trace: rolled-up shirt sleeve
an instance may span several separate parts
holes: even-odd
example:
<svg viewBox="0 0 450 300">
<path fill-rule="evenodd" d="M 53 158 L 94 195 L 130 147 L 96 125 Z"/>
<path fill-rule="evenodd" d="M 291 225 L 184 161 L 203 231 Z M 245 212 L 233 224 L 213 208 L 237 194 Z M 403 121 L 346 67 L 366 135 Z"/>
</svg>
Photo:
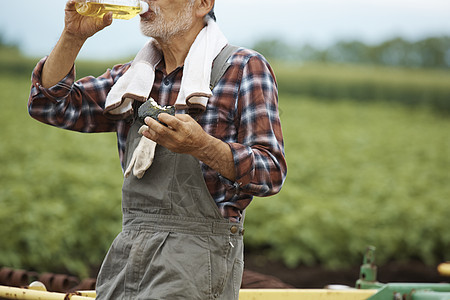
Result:
<svg viewBox="0 0 450 300">
<path fill-rule="evenodd" d="M 113 85 L 118 79 L 128 68 L 128 64 L 115 66 L 112 70 L 108 69 L 105 73 L 98 77 L 89 76 L 75 82 L 75 66 L 60 82 L 49 88 L 42 87 L 42 69 L 48 57 L 44 57 L 36 66 L 32 74 L 32 85 L 30 95 L 28 102 L 28 112 L 32 117 L 41 122 L 61 128 L 82 132 L 104 132 L 115 131 L 116 127 L 116 122 L 105 117 L 103 113 L 107 94 Z"/>
<path fill-rule="evenodd" d="M 62 99 L 68 96 L 69 93 L 74 82 L 75 74 L 74 66 L 70 71 L 62 80 L 52 87 L 46 89 L 42 87 L 42 70 L 47 58 L 46 57 L 39 61 L 32 74 L 32 86 L 31 93 L 29 101 L 29 106 L 34 99 L 39 98 L 39 93 L 46 97 L 51 101 L 55 102 L 59 99 Z"/>
</svg>

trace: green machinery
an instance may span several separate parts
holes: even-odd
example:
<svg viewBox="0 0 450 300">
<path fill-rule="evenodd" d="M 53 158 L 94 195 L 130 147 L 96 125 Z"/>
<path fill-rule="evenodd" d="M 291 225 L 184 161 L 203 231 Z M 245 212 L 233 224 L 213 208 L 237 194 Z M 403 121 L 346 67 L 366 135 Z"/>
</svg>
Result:
<svg viewBox="0 0 450 300">
<path fill-rule="evenodd" d="M 356 289 L 375 289 L 378 291 L 366 300 L 450 300 L 450 284 L 438 283 L 392 283 L 384 284 L 377 281 L 377 268 L 375 264 L 375 247 L 369 246 L 366 251 L 360 271 L 360 276 L 356 283 Z"/>
</svg>

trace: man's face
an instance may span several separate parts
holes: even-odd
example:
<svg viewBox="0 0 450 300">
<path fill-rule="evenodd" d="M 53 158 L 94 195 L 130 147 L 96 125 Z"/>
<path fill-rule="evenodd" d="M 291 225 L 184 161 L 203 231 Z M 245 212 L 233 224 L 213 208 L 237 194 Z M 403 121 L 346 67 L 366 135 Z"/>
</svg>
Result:
<svg viewBox="0 0 450 300">
<path fill-rule="evenodd" d="M 190 0 L 147 0 L 150 8 L 148 12 L 142 15 L 140 24 L 141 30 L 144 35 L 158 39 L 164 42 L 169 42 L 172 37 L 179 35 L 188 31 L 194 22 L 194 2 Z"/>
</svg>

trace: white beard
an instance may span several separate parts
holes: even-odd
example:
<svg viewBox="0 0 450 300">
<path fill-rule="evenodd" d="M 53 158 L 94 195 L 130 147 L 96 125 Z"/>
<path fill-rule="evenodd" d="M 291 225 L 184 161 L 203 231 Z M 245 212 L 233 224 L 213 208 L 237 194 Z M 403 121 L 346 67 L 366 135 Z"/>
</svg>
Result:
<svg viewBox="0 0 450 300">
<path fill-rule="evenodd" d="M 155 18 L 152 20 L 141 20 L 140 25 L 141 32 L 146 36 L 155 38 L 160 39 L 164 42 L 169 42 L 171 38 L 177 35 L 187 32 L 192 25 L 193 21 L 193 9 L 194 3 L 190 1 L 186 5 L 186 6 L 173 20 L 167 20 L 161 13 L 160 7 L 153 4 L 150 5 L 152 10 L 155 14 Z"/>
</svg>

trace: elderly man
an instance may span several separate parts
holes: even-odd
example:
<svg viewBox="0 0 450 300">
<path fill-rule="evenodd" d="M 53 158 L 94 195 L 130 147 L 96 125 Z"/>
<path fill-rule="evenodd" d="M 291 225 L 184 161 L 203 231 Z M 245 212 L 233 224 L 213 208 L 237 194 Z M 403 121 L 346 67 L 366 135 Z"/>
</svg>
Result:
<svg viewBox="0 0 450 300">
<path fill-rule="evenodd" d="M 276 84 L 272 70 L 263 57 L 252 50 L 241 48 L 231 48 L 215 22 L 213 10 L 215 0 L 147 0 L 150 9 L 141 15 L 141 32 L 151 38 L 132 62 L 115 66 L 98 78 L 86 77 L 74 83 L 74 62 L 82 46 L 89 37 L 112 23 L 111 12 L 102 18 L 80 16 L 75 9 L 76 2 L 72 0 L 66 3 L 65 27 L 57 44 L 49 56 L 40 61 L 33 72 L 31 93 L 28 106 L 30 115 L 39 121 L 62 128 L 83 132 L 117 132 L 119 154 L 125 177 L 122 191 L 123 229 L 114 241 L 104 261 L 97 280 L 97 299 L 237 299 L 243 271 L 243 226 L 244 212 L 254 196 L 266 196 L 275 194 L 280 190 L 286 175 L 282 133 L 278 113 Z M 159 110 L 168 106 L 176 108 L 176 114 L 161 113 L 155 118 L 140 116 L 140 109 L 145 104 Z"/>
</svg>

